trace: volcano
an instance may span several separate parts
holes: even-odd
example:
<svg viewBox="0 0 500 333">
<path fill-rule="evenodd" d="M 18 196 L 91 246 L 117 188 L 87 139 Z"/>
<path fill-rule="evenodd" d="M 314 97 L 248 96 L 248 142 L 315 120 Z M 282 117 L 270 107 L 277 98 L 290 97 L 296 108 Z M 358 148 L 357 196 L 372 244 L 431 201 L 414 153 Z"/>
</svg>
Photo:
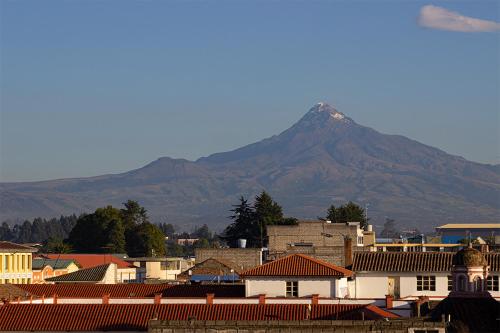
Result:
<svg viewBox="0 0 500 333">
<path fill-rule="evenodd" d="M 317 103 L 298 122 L 280 134 L 229 152 L 218 153 L 193 161 L 163 157 L 141 168 L 120 174 L 84 178 L 22 183 L 0 183 L 0 216 L 3 220 L 58 216 L 64 214 L 87 212 L 108 204 L 119 205 L 129 199 L 136 200 L 148 210 L 152 220 L 182 225 L 201 224 L 205 223 L 220 229 L 230 222 L 227 218 L 232 204 L 237 203 L 239 196 L 251 197 L 263 190 L 267 191 L 282 205 L 287 216 L 314 219 L 325 214 L 329 205 L 352 201 L 369 208 L 369 216 L 374 224 L 382 224 L 386 217 L 394 219 L 402 226 L 430 230 L 436 225 L 451 222 L 490 222 L 500 217 L 500 166 L 475 163 L 399 135 L 388 135 L 358 124 L 353 120 L 326 103 Z"/>
</svg>

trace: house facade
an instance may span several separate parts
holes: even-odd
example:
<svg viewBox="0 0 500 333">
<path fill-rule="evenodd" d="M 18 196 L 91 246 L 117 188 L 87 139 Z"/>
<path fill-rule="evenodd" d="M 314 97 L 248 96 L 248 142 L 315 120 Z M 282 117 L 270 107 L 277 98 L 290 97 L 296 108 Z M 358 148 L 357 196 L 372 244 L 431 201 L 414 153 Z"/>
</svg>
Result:
<svg viewBox="0 0 500 333">
<path fill-rule="evenodd" d="M 115 264 L 117 275 L 117 283 L 133 283 L 137 282 L 137 271 L 138 267 L 119 258 L 118 258 L 111 254 L 45 254 L 44 257 L 56 260 L 67 259 L 75 261 L 83 269 L 91 268 L 107 264 Z"/>
<path fill-rule="evenodd" d="M 352 272 L 344 268 L 300 254 L 294 254 L 271 262 L 240 273 L 245 282 L 245 289 L 246 297 L 253 297 L 261 295 L 266 295 L 266 297 L 311 297 L 315 295 L 328 298 L 348 296 L 348 287 L 347 278 L 351 276 Z"/>
<path fill-rule="evenodd" d="M 37 284 L 41 283 L 45 283 L 45 279 L 66 274 L 74 272 L 80 269 L 78 266 L 73 260 L 65 259 L 58 259 L 34 258 L 32 262 L 32 270 L 33 274 L 32 283 Z"/>
<path fill-rule="evenodd" d="M 349 282 L 349 291 L 352 298 L 383 298 L 388 294 L 397 299 L 414 298 L 421 296 L 428 296 L 438 298 L 445 298 L 452 291 L 453 281 L 452 274 L 454 253 L 446 252 L 360 252 L 354 253 L 352 269 L 355 275 L 354 279 Z M 490 270 L 487 280 L 485 281 L 487 289 L 493 297 L 500 297 L 500 292 L 498 283 L 500 275 L 500 253 L 486 253 L 485 257 L 489 264 Z"/>
<path fill-rule="evenodd" d="M 33 274 L 32 273 L 32 254 L 38 251 L 36 249 L 6 241 L 0 241 L 0 284 L 10 283 L 13 284 L 19 284 L 32 283 Z"/>
</svg>

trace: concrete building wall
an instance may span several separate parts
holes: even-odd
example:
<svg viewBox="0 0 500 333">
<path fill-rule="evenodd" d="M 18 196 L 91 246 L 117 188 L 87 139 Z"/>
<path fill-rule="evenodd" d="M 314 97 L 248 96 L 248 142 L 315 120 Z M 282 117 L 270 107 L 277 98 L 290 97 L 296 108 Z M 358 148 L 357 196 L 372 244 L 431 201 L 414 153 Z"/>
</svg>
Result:
<svg viewBox="0 0 500 333">
<path fill-rule="evenodd" d="M 361 273 L 357 272 L 354 280 L 349 283 L 351 292 L 354 291 L 355 294 L 350 296 L 357 298 L 384 298 L 389 292 L 389 277 L 394 277 L 399 285 L 399 298 L 425 296 L 438 296 L 445 297 L 449 294 L 448 287 L 448 273 L 413 273 L 391 272 L 379 272 Z M 427 290 L 419 291 L 417 289 L 417 275 L 426 275 L 435 276 L 436 286 L 436 290 L 434 291 Z"/>
<path fill-rule="evenodd" d="M 19 284 L 28 284 L 32 282 L 32 254 L 24 252 L 15 252 L 11 253 L 7 252 L 2 252 L 0 255 L 0 284 L 6 283 Z"/>
<path fill-rule="evenodd" d="M 310 297 L 314 294 L 317 294 L 321 297 L 334 297 L 339 294 L 340 290 L 337 290 L 337 279 L 311 278 L 298 278 L 292 277 L 288 278 L 284 277 L 261 277 L 251 277 L 245 279 L 245 288 L 247 297 L 254 297 L 264 293 L 268 297 L 286 297 L 286 281 L 298 281 L 298 297 Z M 345 280 L 345 285 L 347 284 Z"/>
<path fill-rule="evenodd" d="M 198 263 L 206 260 L 212 258 L 217 259 L 232 265 L 233 268 L 237 270 L 244 270 L 252 268 L 262 264 L 262 250 L 258 248 L 227 248 L 223 249 L 209 248 L 200 248 L 195 250 L 196 262 Z"/>
<path fill-rule="evenodd" d="M 304 243 L 310 243 L 314 246 L 320 247 L 343 246 L 344 239 L 344 235 L 350 236 L 354 245 L 358 236 L 358 227 L 355 225 L 349 225 L 341 223 L 329 223 L 322 221 L 301 221 L 296 225 L 287 225 L 267 226 L 268 242 L 268 247 L 270 252 L 285 252 L 291 244 Z"/>
<path fill-rule="evenodd" d="M 324 332 L 337 333 L 365 333 L 374 332 L 397 333 L 405 332 L 412 333 L 418 332 L 423 333 L 445 333 L 446 322 L 426 322 L 416 319 L 404 319 L 402 320 L 393 321 L 351 320 L 331 320 L 283 321 L 279 320 L 265 321 L 192 321 L 188 322 L 151 320 L 148 326 L 148 333 L 186 333 L 190 332 L 207 333 L 226 333 L 230 332 L 239 333 L 286 333 L 292 332 L 297 333 Z"/>
</svg>

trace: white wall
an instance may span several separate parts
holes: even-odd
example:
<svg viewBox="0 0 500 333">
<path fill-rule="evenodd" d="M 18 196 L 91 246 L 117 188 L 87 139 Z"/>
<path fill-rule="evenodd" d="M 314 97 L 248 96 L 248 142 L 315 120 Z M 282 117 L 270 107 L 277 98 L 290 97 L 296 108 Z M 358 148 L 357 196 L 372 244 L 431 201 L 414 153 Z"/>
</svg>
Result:
<svg viewBox="0 0 500 333">
<path fill-rule="evenodd" d="M 388 277 L 390 276 L 399 277 L 399 282 L 400 298 L 423 296 L 440 296 L 445 297 L 449 294 L 448 287 L 448 273 L 415 273 L 393 272 L 371 272 L 369 273 L 356 273 L 355 281 L 351 281 L 351 289 L 355 291 L 354 295 L 351 294 L 351 297 L 360 298 L 384 298 L 388 291 Z M 417 275 L 431 275 L 436 277 L 436 291 L 417 291 Z M 354 288 L 352 288 L 352 284 L 354 284 Z"/>
<path fill-rule="evenodd" d="M 314 294 L 319 294 L 320 297 L 335 297 L 336 293 L 336 278 L 329 279 L 319 278 L 287 278 L 283 277 L 269 278 L 250 277 L 245 279 L 246 295 L 248 297 L 258 296 L 260 294 L 266 294 L 266 297 L 286 297 L 286 281 L 298 281 L 298 297 L 310 297 Z"/>
</svg>

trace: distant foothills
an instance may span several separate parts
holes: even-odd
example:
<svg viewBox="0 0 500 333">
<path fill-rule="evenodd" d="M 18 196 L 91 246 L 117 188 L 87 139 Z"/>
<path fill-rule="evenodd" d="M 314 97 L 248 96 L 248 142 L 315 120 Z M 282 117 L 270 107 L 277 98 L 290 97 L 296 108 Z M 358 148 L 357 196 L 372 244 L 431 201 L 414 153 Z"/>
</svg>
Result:
<svg viewBox="0 0 500 333">
<path fill-rule="evenodd" d="M 230 221 L 222 232 L 218 234 L 211 231 L 206 224 L 194 228 L 192 232 L 177 232 L 175 226 L 169 223 L 151 224 L 145 208 L 135 201 L 129 200 L 123 204 L 123 208 L 119 209 L 109 205 L 95 210 L 95 212 L 88 214 L 65 216 L 48 220 L 37 218 L 12 227 L 4 221 L 0 227 L 0 241 L 9 241 L 40 246 L 43 253 L 125 253 L 132 257 L 163 256 L 167 254 L 179 257 L 193 256 L 195 248 L 218 248 L 238 245 L 238 240 L 245 239 L 248 247 L 261 248 L 266 245 L 268 225 L 295 225 L 299 221 L 295 218 L 284 216 L 282 207 L 264 190 L 255 199 L 253 203 L 242 197 L 230 210 Z M 361 226 L 366 226 L 368 221 L 362 207 L 350 202 L 338 207 L 331 205 L 326 211 L 326 216 L 321 219 L 335 223 L 360 222 Z M 390 237 L 397 233 L 393 220 L 387 220 L 380 235 Z"/>
<path fill-rule="evenodd" d="M 388 216 L 406 227 L 430 230 L 436 225 L 451 222 L 496 222 L 500 213 L 500 165 L 481 164 L 469 161 L 399 135 L 386 135 L 359 124 L 327 104 L 318 102 L 298 122 L 280 134 L 229 152 L 219 153 L 193 161 L 163 157 L 139 169 L 123 173 L 96 177 L 33 182 L 0 184 L 0 219 L 18 223 L 36 217 L 49 218 L 54 216 L 89 213 L 107 205 L 119 206 L 130 199 L 141 203 L 147 209 L 152 222 L 168 221 L 188 229 L 204 224 L 221 231 L 227 223 L 227 210 L 240 195 L 250 199 L 265 190 L 282 205 L 285 213 L 300 219 L 314 219 L 331 204 L 338 206 L 351 201 L 368 210 L 371 223 L 381 226 Z"/>
</svg>

